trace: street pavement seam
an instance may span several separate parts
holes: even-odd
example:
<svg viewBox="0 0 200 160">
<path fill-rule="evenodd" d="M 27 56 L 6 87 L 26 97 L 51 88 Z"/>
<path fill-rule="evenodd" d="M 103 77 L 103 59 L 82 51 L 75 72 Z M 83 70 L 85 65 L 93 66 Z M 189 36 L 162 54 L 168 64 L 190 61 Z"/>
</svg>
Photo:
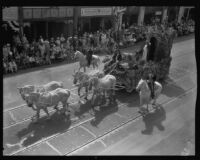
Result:
<svg viewBox="0 0 200 160">
<path fill-rule="evenodd" d="M 23 123 L 23 122 L 31 120 L 31 117 L 27 118 L 19 122 L 15 123 L 3 128 L 3 129 L 7 129 L 13 126 Z M 167 83 L 165 86 L 171 85 L 175 86 L 172 84 L 183 79 L 189 75 L 185 74 L 185 75 L 180 78 L 179 78 L 172 82 Z M 51 113 L 56 110 L 53 109 L 48 112 Z M 47 114 L 44 113 L 40 115 L 42 116 L 40 117 L 42 117 Z M 75 104 L 78 102 L 73 102 L 75 103 L 70 103 L 71 106 L 71 104 Z M 59 107 L 62 105 L 57 106 Z M 122 106 L 124 106 L 123 104 Z"/>
<path fill-rule="evenodd" d="M 15 110 L 19 108 L 27 106 L 26 104 L 23 104 L 15 107 L 13 107 L 9 109 L 6 109 L 2 112 L 6 112 L 11 110 Z M 175 58 L 182 57 L 183 55 L 187 55 L 187 54 L 190 55 L 187 53 L 192 53 L 190 52 L 182 52 L 186 54 L 183 54 L 176 56 L 175 56 L 171 58 Z M 72 91 L 78 88 L 75 87 L 68 90 Z M 173 44 L 176 44 L 177 43 L 175 40 Z M 78 63 L 77 61 L 76 63 Z M 184 42 L 184 41 L 183 40 L 183 42 Z M 172 47 L 172 49 L 173 49 L 173 48 Z"/>
<path fill-rule="evenodd" d="M 108 132 L 107 132 L 104 134 L 100 136 L 96 139 L 91 142 L 89 142 L 86 144 L 82 145 L 82 147 L 81 146 L 74 150 L 63 155 L 67 155 L 66 156 L 73 153 L 73 152 L 77 152 L 75 151 L 82 149 L 80 148 L 85 147 L 87 145 L 91 145 L 91 144 L 96 142 L 100 140 L 98 139 L 101 139 L 103 141 L 102 139 L 106 137 L 107 135 L 108 137 L 110 133 L 111 134 L 117 131 L 118 130 L 122 129 L 124 127 L 129 125 L 129 124 L 134 122 L 142 118 L 143 116 L 141 115 L 139 115 L 134 118 L 127 120 L 129 121 L 124 122 L 120 125 L 119 125 L 116 127 L 112 129 Z M 193 87 L 193 88 L 188 90 L 184 93 L 169 101 L 165 103 L 162 103 L 162 105 L 165 105 L 170 103 L 185 95 L 186 95 L 190 92 L 195 91 L 193 90 L 197 89 L 197 87 Z M 148 112 L 152 112 L 156 109 L 152 109 Z"/>
<path fill-rule="evenodd" d="M 93 118 L 91 118 L 90 120 L 86 120 L 85 122 L 82 122 L 81 124 L 78 124 L 72 127 L 73 128 L 77 126 L 80 125 L 88 121 L 92 120 Z M 57 135 L 56 136 L 54 135 L 51 138 L 54 138 L 57 137 Z M 177 79 L 177 81 L 181 79 L 184 77 Z M 170 83 L 166 85 L 173 84 L 173 83 Z M 118 107 L 120 107 L 124 106 L 124 105 Z M 26 149 L 25 147 L 24 149 Z M 185 77 L 185 76 L 184 76 Z M 70 128 L 71 128 L 71 127 Z M 59 135 L 58 135 L 59 136 Z M 31 147 L 31 146 L 30 147 Z"/>
<path fill-rule="evenodd" d="M 191 52 L 186 51 L 188 52 L 182 52 L 182 54 L 181 55 L 173 56 L 171 57 L 174 58 L 182 58 L 184 56 L 189 55 L 195 51 L 189 51 Z"/>
<path fill-rule="evenodd" d="M 60 155 L 62 155 L 62 153 L 52 145 L 47 141 L 45 143 L 49 146 Z"/>
<path fill-rule="evenodd" d="M 187 69 L 180 68 L 176 67 L 171 67 L 175 69 L 184 71 L 184 72 L 196 74 L 198 72 L 191 71 Z"/>
<path fill-rule="evenodd" d="M 85 127 L 83 126 L 78 126 L 83 129 L 93 136 L 95 139 L 97 137 L 94 133 Z"/>
<path fill-rule="evenodd" d="M 95 138 L 97 138 L 97 136 L 91 131 L 85 127 L 81 125 L 78 127 L 80 127 L 85 130 L 89 133 Z M 99 141 L 105 146 L 103 147 L 107 147 L 107 146 L 101 139 Z"/>
<path fill-rule="evenodd" d="M 11 111 L 9 111 L 9 113 L 12 119 L 16 124 L 17 120 Z"/>
<path fill-rule="evenodd" d="M 3 113 L 15 110 L 22 107 L 26 107 L 27 105 L 28 104 L 23 104 L 21 105 L 7 109 L 6 109 L 2 112 L 5 112 Z M 73 91 L 78 88 L 75 87 L 68 90 Z M 73 93 L 72 94 L 72 95 L 77 96 L 77 94 Z"/>
<path fill-rule="evenodd" d="M 16 125 L 22 123 L 26 121 L 31 120 L 31 117 L 27 118 L 22 121 L 16 123 L 3 128 L 4 129 L 6 129 Z M 165 86 L 171 85 L 176 82 L 188 76 L 186 73 L 185 75 L 180 78 L 176 79 L 172 82 L 168 82 L 170 83 L 165 84 Z M 48 112 L 51 113 L 56 110 L 54 109 L 53 109 Z M 76 102 L 74 102 L 72 103 L 68 104 L 71 105 L 78 103 Z M 44 113 L 40 115 L 42 116 L 40 117 L 42 117 L 46 114 Z M 180 69 L 178 68 L 172 67 L 175 69 Z M 57 106 L 59 107 L 62 105 Z"/>
<path fill-rule="evenodd" d="M 119 113 L 113 113 L 116 115 L 122 118 L 126 118 L 124 119 L 128 118 L 124 116 Z"/>
</svg>

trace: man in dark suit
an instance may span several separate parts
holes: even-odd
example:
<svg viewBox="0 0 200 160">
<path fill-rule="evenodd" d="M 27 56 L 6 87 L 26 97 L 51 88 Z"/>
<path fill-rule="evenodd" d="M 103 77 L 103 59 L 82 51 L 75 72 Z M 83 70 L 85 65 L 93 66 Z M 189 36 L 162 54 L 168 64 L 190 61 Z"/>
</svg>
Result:
<svg viewBox="0 0 200 160">
<path fill-rule="evenodd" d="M 92 48 L 90 48 L 87 53 L 88 67 L 90 66 L 92 59 L 93 52 Z"/>
<path fill-rule="evenodd" d="M 151 73 L 148 75 L 148 76 L 147 80 L 149 88 L 150 88 L 151 92 L 151 98 L 153 99 L 155 95 L 154 92 L 154 87 L 156 79 L 156 75 L 155 75 Z"/>
</svg>

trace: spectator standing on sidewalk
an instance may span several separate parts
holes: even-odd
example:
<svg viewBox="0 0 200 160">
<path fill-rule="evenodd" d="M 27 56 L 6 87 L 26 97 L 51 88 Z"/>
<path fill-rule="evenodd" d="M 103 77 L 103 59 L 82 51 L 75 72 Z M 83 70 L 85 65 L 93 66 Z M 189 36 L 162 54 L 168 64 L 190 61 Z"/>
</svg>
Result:
<svg viewBox="0 0 200 160">
<path fill-rule="evenodd" d="M 40 41 L 39 45 L 40 57 L 41 57 L 44 62 L 45 60 L 45 48 L 44 41 Z"/>
<path fill-rule="evenodd" d="M 45 49 L 45 59 L 47 64 L 51 64 L 50 55 L 50 44 L 48 40 L 46 40 L 44 41 Z"/>
<path fill-rule="evenodd" d="M 64 34 L 61 34 L 60 41 L 62 46 L 60 47 L 63 47 L 64 42 L 65 44 L 65 39 L 63 35 Z"/>
</svg>

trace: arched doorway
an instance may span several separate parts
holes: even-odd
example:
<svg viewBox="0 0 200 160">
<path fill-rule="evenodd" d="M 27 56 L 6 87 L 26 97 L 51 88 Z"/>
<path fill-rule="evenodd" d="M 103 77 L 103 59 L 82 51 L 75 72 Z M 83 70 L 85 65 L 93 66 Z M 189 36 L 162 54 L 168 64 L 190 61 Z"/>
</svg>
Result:
<svg viewBox="0 0 200 160">
<path fill-rule="evenodd" d="M 155 37 L 151 37 L 150 41 L 151 45 L 149 46 L 148 51 L 147 61 L 151 61 L 149 60 L 153 61 L 155 58 L 155 52 L 157 45 L 157 39 Z"/>
</svg>

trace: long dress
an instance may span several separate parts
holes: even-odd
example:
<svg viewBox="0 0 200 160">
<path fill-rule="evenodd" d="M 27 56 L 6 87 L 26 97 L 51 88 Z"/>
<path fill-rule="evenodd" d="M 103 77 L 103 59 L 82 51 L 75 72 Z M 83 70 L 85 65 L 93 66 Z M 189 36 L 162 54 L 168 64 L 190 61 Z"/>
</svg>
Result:
<svg viewBox="0 0 200 160">
<path fill-rule="evenodd" d="M 143 49 L 143 51 L 142 60 L 146 61 L 147 59 L 147 53 L 148 49 L 146 48 L 149 46 L 145 45 Z"/>
</svg>

